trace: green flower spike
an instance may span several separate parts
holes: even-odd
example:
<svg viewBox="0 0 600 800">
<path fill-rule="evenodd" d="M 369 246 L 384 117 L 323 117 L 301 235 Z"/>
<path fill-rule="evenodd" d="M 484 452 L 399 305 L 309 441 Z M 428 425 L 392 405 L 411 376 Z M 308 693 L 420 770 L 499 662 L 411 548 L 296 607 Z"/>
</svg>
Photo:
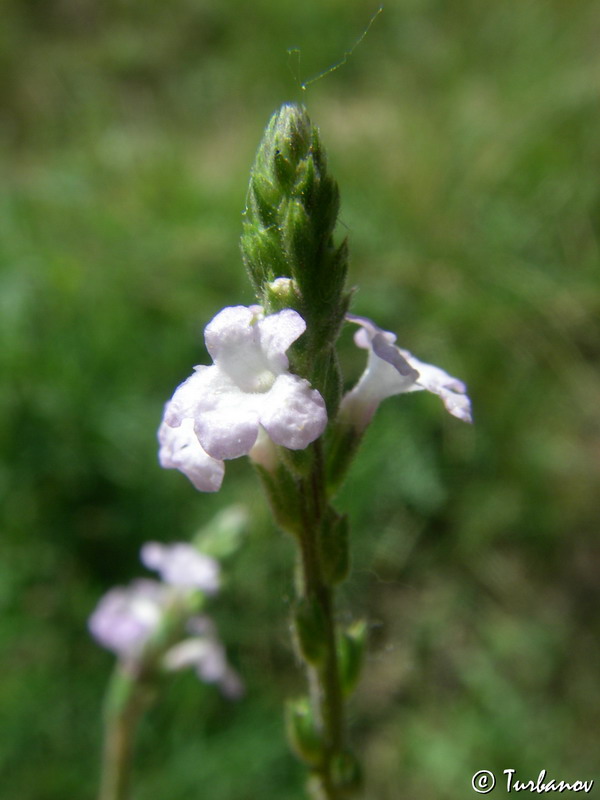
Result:
<svg viewBox="0 0 600 800">
<path fill-rule="evenodd" d="M 317 128 L 313 126 L 304 108 L 288 103 L 272 116 L 259 147 L 251 174 L 241 242 L 243 258 L 259 301 L 267 314 L 290 307 L 298 311 L 307 324 L 306 334 L 291 350 L 293 371 L 309 380 L 325 399 L 330 417 L 336 412 L 340 396 L 340 374 L 333 348 L 349 304 L 349 295 L 344 289 L 348 261 L 346 241 L 337 247 L 332 239 L 339 209 L 339 192 L 336 182 L 327 172 L 326 157 Z"/>
</svg>

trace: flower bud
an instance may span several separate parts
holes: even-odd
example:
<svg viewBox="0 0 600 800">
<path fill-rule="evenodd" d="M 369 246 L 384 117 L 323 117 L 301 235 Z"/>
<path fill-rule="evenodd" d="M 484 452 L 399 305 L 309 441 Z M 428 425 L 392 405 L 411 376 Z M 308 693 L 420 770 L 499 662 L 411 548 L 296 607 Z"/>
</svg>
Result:
<svg viewBox="0 0 600 800">
<path fill-rule="evenodd" d="M 267 284 L 264 287 L 267 304 L 274 311 L 278 311 L 287 308 L 292 308 L 298 304 L 300 300 L 300 293 L 296 282 L 290 278 L 280 277 L 275 280 Z"/>
<path fill-rule="evenodd" d="M 323 758 L 323 745 L 316 726 L 311 708 L 307 698 L 301 698 L 297 700 L 289 701 L 286 705 L 286 731 L 291 747 L 300 759 L 311 766 L 317 766 Z"/>
<path fill-rule="evenodd" d="M 362 786 L 362 776 L 360 766 L 355 756 L 350 751 L 345 751 L 334 756 L 332 760 L 332 775 L 334 784 L 337 789 L 343 790 L 343 797 L 355 796 Z"/>
<path fill-rule="evenodd" d="M 367 625 L 362 619 L 351 625 L 348 629 L 341 632 L 338 642 L 338 653 L 341 681 L 344 693 L 347 697 L 353 692 L 359 680 L 364 660 L 367 636 Z"/>
</svg>

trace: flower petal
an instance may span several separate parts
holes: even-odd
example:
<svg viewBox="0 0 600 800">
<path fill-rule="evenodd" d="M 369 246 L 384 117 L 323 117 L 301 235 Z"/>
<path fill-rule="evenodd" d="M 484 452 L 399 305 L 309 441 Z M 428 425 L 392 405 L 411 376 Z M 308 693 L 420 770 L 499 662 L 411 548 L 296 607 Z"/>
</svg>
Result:
<svg viewBox="0 0 600 800">
<path fill-rule="evenodd" d="M 303 318 L 293 309 L 285 309 L 277 313 L 269 315 L 257 323 L 260 337 L 260 345 L 267 360 L 277 374 L 288 369 L 289 361 L 285 354 L 287 350 L 306 330 L 306 324 Z"/>
<path fill-rule="evenodd" d="M 172 468 L 177 469 L 189 478 L 197 490 L 208 492 L 215 492 L 220 489 L 224 474 L 224 465 L 222 461 L 209 456 L 202 447 L 194 431 L 194 421 L 190 418 L 184 418 L 178 427 L 173 428 L 164 421 L 157 432 L 160 445 L 159 454 L 159 463 L 164 468 Z"/>
<path fill-rule="evenodd" d="M 205 383 L 208 376 L 205 373 L 212 368 L 204 366 L 199 366 L 195 368 L 194 373 L 177 387 L 170 401 L 166 403 L 162 420 L 172 427 L 176 427 L 180 425 L 183 419 L 187 417 L 193 417 L 199 394 L 201 394 Z"/>
<path fill-rule="evenodd" d="M 227 662 L 224 647 L 216 637 L 194 637 L 182 641 L 169 649 L 163 659 L 163 665 L 168 670 L 175 671 L 190 667 L 195 667 L 198 677 L 206 683 L 217 683 L 224 695 L 232 699 L 240 698 L 243 693 L 243 685 L 239 677 Z"/>
<path fill-rule="evenodd" d="M 206 452 L 217 459 L 233 459 L 247 454 L 255 443 L 258 434 L 259 420 L 258 413 L 248 404 L 244 402 L 244 394 L 239 392 L 239 405 L 225 403 L 220 407 L 213 410 L 201 413 L 197 416 L 194 429 L 199 440 Z"/>
<path fill-rule="evenodd" d="M 371 320 L 365 317 L 348 313 L 346 316 L 346 320 L 357 325 L 361 326 L 354 336 L 354 340 L 357 346 L 363 349 L 370 349 L 372 339 L 378 334 L 382 334 L 386 340 L 392 343 L 396 341 L 396 335 L 389 331 L 385 331 L 378 326 Z"/>
<path fill-rule="evenodd" d="M 148 568 L 157 571 L 164 582 L 173 586 L 199 589 L 208 594 L 213 594 L 218 590 L 220 568 L 216 560 L 202 553 L 190 544 L 184 543 L 176 543 L 168 545 L 164 545 L 158 542 L 148 542 L 141 548 L 141 561 Z"/>
<path fill-rule="evenodd" d="M 271 390 L 265 395 L 260 411 L 260 421 L 274 442 L 290 449 L 303 449 L 322 434 L 327 424 L 327 414 L 324 401 L 318 391 L 313 389 L 307 381 L 295 375 L 285 374 L 278 377 Z"/>
<path fill-rule="evenodd" d="M 261 342 L 261 327 L 265 321 L 261 314 L 255 312 L 256 307 L 238 306 L 224 309 L 210 322 L 205 331 L 205 339 L 207 347 L 216 365 L 209 369 L 217 369 L 224 380 L 230 382 L 241 391 L 252 393 L 268 391 L 274 382 L 276 375 L 272 370 L 275 365 L 277 373 L 287 368 L 287 358 L 283 354 L 271 364 Z M 267 324 L 267 335 L 273 326 Z M 274 363 L 284 363 L 281 368 Z"/>
<path fill-rule="evenodd" d="M 222 309 L 206 326 L 204 336 L 207 350 L 215 362 L 229 352 L 237 353 L 240 349 L 253 344 L 255 340 L 255 335 L 253 323 L 257 320 L 252 308 L 239 305 Z"/>
<path fill-rule="evenodd" d="M 373 337 L 371 344 L 374 355 L 393 366 L 400 376 L 407 379 L 411 383 L 417 380 L 419 373 L 403 355 L 401 350 L 386 339 L 381 332 Z"/>
<path fill-rule="evenodd" d="M 422 388 L 440 396 L 449 413 L 465 422 L 472 423 L 471 405 L 470 400 L 466 393 L 466 385 L 462 381 L 451 376 L 440 368 L 420 361 L 407 351 L 401 351 L 407 360 L 418 370 L 419 376 L 414 389 Z"/>
</svg>

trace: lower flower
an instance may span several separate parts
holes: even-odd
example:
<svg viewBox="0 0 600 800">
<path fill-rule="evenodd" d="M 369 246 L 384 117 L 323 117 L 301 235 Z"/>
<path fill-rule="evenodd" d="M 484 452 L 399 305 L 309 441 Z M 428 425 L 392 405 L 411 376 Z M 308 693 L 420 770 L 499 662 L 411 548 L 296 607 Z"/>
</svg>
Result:
<svg viewBox="0 0 600 800">
<path fill-rule="evenodd" d="M 198 612 L 204 593 L 213 593 L 218 589 L 219 566 L 217 562 L 184 542 L 166 546 L 151 541 L 142 547 L 142 560 L 145 565 L 160 572 L 162 581 L 143 579 L 132 582 L 129 586 L 112 588 L 102 597 L 87 623 L 90 631 L 100 645 L 115 653 L 131 673 L 137 674 L 150 667 L 171 671 L 194 667 L 201 681 L 218 684 L 224 695 L 234 698 L 244 693 L 241 680 L 227 662 L 225 650 L 209 617 Z"/>
</svg>

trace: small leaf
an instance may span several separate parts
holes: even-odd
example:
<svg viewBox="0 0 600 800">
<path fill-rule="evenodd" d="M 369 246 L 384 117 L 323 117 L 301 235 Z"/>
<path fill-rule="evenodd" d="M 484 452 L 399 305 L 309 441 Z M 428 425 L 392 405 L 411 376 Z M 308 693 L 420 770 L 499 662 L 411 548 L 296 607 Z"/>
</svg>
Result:
<svg viewBox="0 0 600 800">
<path fill-rule="evenodd" d="M 343 797 L 350 797 L 360 790 L 362 783 L 362 775 L 360 766 L 355 756 L 349 751 L 345 751 L 335 755 L 332 760 L 332 775 L 334 784 L 336 788 L 344 790 Z"/>
<path fill-rule="evenodd" d="M 338 652 L 340 676 L 344 694 L 348 697 L 354 690 L 360 677 L 366 648 L 367 632 L 367 626 L 365 620 L 358 620 L 347 629 L 341 632 L 338 641 Z"/>
<path fill-rule="evenodd" d="M 300 759 L 311 766 L 318 766 L 323 761 L 323 744 L 317 729 L 309 702 L 306 697 L 286 702 L 286 711 L 285 715 L 287 736 L 293 750 Z"/>
<path fill-rule="evenodd" d="M 300 535 L 301 518 L 297 488 L 293 478 L 289 471 L 283 465 L 278 465 L 273 473 L 258 463 L 253 463 L 259 475 L 267 496 L 273 515 L 278 525 L 285 531 L 295 536 Z"/>
</svg>

